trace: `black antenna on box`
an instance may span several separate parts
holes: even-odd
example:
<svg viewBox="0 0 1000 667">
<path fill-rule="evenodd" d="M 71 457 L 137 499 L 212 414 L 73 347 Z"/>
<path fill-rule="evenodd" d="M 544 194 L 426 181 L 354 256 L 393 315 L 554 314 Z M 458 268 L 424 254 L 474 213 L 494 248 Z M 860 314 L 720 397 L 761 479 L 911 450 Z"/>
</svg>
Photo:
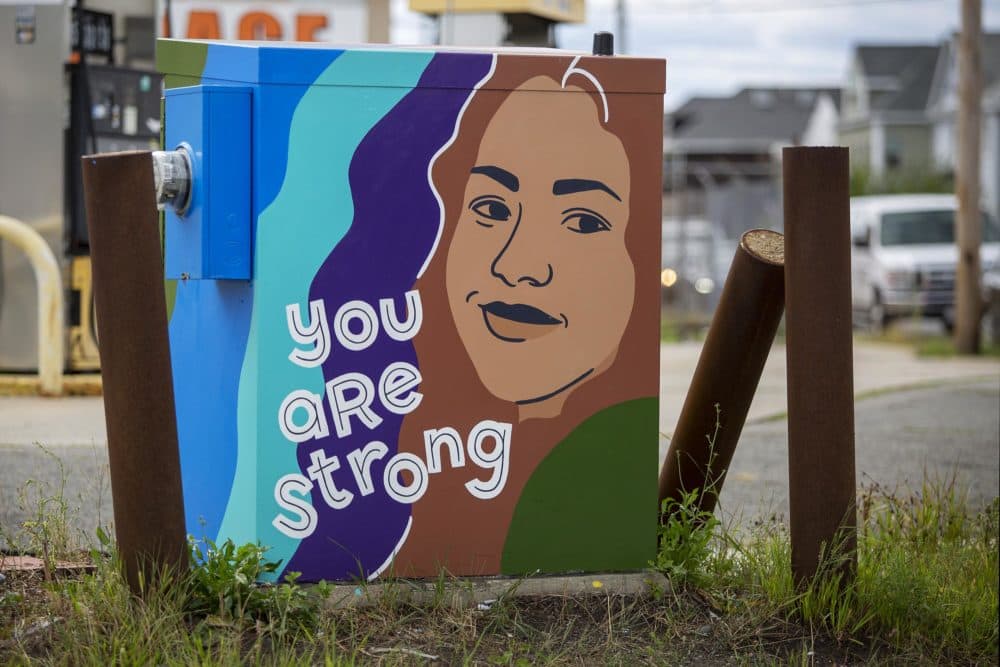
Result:
<svg viewBox="0 0 1000 667">
<path fill-rule="evenodd" d="M 606 31 L 594 32 L 592 54 L 596 56 L 614 56 L 614 34 Z"/>
</svg>

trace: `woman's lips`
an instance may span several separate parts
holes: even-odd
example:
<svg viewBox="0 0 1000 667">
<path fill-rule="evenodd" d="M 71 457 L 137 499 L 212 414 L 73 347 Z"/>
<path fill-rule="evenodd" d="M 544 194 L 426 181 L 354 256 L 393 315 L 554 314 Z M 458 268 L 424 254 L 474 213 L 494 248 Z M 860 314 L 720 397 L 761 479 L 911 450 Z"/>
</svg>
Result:
<svg viewBox="0 0 1000 667">
<path fill-rule="evenodd" d="M 556 318 L 542 310 L 526 304 L 510 304 L 498 301 L 494 301 L 479 305 L 483 313 L 484 322 L 488 330 L 496 337 L 507 342 L 521 342 L 542 336 L 554 330 L 558 326 L 565 326 L 565 320 Z"/>
</svg>

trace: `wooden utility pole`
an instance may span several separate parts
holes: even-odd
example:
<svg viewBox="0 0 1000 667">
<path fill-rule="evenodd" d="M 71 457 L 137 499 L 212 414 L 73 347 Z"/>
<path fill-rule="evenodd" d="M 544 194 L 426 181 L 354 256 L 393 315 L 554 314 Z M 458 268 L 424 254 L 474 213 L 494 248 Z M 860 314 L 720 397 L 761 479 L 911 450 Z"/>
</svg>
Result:
<svg viewBox="0 0 1000 667">
<path fill-rule="evenodd" d="M 955 224 L 958 255 L 955 288 L 955 345 L 958 352 L 964 354 L 977 354 L 980 350 L 980 325 L 981 310 L 979 245 L 981 240 L 980 183 L 980 153 L 981 77 L 981 0 L 962 0 L 961 31 L 958 44 L 959 96 L 957 127 L 956 193 L 958 200 L 958 213 Z"/>
<path fill-rule="evenodd" d="M 368 28 L 367 41 L 373 43 L 390 43 L 390 5 L 389 0 L 368 0 Z"/>
<path fill-rule="evenodd" d="M 625 0 L 616 0 L 616 6 L 617 32 L 616 39 L 618 43 L 617 53 L 626 55 L 628 46 L 627 31 L 627 25 L 626 4 Z"/>
</svg>

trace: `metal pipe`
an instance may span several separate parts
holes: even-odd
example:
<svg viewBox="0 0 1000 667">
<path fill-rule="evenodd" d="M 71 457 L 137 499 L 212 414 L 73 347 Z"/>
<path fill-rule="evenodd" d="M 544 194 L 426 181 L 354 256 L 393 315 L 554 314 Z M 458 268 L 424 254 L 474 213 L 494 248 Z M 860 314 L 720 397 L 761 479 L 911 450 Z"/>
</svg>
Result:
<svg viewBox="0 0 1000 667">
<path fill-rule="evenodd" d="M 64 359 L 64 311 L 61 272 L 55 256 L 48 244 L 37 232 L 22 221 L 0 214 L 0 238 L 9 241 L 22 250 L 31 264 L 36 279 L 38 311 L 38 368 L 40 392 L 45 395 L 59 396 L 62 392 Z"/>
<path fill-rule="evenodd" d="M 101 337 L 100 345 L 113 505 L 118 545 L 127 581 L 135 594 L 142 596 L 166 569 L 182 570 L 188 561 L 170 355 L 167 330 L 166 303 L 152 157 L 150 152 L 129 152 L 82 157 L 85 208 L 90 235 L 94 290 Z"/>
<path fill-rule="evenodd" d="M 770 230 L 750 230 L 741 238 L 682 409 L 659 480 L 659 500 L 680 499 L 684 493 L 698 490 L 699 509 L 710 512 L 714 509 L 780 321 L 784 306 L 783 239 L 781 234 Z"/>
<path fill-rule="evenodd" d="M 847 148 L 796 147 L 783 149 L 784 215 L 786 251 L 785 277 L 790 526 L 793 577 L 801 585 L 832 564 L 849 578 L 856 562 L 856 506 L 849 197 L 849 160 Z"/>
<path fill-rule="evenodd" d="M 192 186 L 193 170 L 191 157 L 187 147 L 181 146 L 177 150 L 169 151 L 152 151 L 152 164 L 155 192 L 156 205 L 159 210 L 164 210 L 167 205 L 172 206 L 181 216 L 185 213 L 190 202 Z"/>
</svg>

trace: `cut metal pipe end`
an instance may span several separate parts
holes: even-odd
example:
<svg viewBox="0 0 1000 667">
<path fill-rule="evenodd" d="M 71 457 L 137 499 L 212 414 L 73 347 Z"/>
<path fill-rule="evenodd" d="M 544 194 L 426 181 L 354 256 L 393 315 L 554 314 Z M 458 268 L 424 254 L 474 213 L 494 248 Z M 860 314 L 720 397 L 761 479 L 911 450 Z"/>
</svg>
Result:
<svg viewBox="0 0 1000 667">
<path fill-rule="evenodd" d="M 171 151 L 152 151 L 153 171 L 157 209 L 163 211 L 169 204 L 180 216 L 185 213 L 190 203 L 192 178 L 193 171 L 191 157 L 187 147 L 182 145 Z"/>
<path fill-rule="evenodd" d="M 659 483 L 659 502 L 669 499 L 680 501 L 687 492 L 696 491 L 699 510 L 713 512 L 733 457 L 784 309 L 784 238 L 780 233 L 768 230 L 751 230 L 744 234 L 737 249 L 705 342 L 660 474 Z"/>
</svg>

